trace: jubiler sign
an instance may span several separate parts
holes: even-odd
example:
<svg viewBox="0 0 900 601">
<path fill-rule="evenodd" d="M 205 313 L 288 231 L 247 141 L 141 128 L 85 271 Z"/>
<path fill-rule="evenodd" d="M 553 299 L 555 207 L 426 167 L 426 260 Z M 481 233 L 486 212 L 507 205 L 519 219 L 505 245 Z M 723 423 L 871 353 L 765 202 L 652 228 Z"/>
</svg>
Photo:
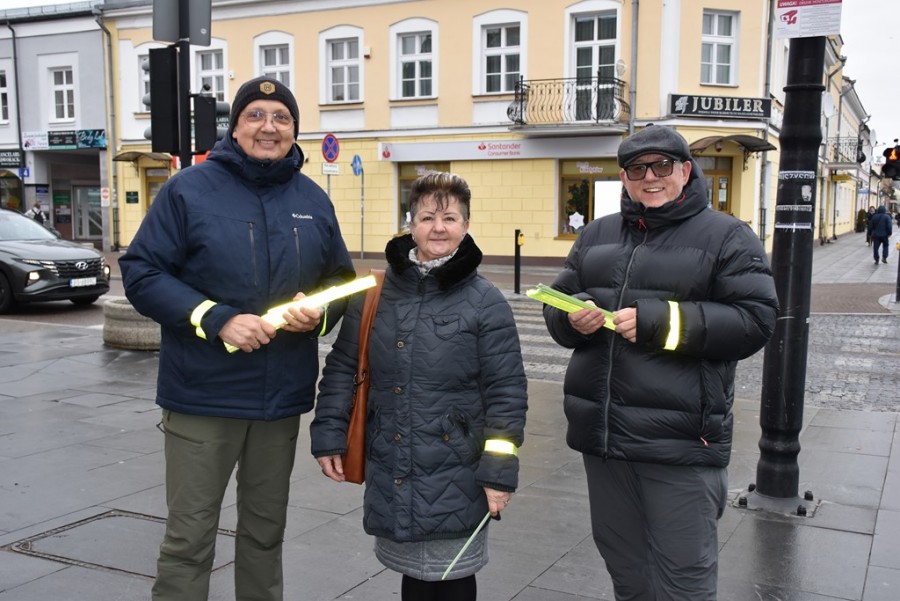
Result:
<svg viewBox="0 0 900 601">
<path fill-rule="evenodd" d="M 771 99 L 689 95 L 670 95 L 670 114 L 681 116 L 720 117 L 751 119 L 768 119 L 771 115 Z"/>
</svg>

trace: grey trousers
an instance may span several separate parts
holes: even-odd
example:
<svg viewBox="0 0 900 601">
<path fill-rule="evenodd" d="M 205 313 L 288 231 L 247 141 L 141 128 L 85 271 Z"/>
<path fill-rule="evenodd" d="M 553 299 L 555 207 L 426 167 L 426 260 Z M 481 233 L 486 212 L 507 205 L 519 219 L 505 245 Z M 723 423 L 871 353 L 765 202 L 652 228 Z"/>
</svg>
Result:
<svg viewBox="0 0 900 601">
<path fill-rule="evenodd" d="M 716 601 L 718 552 L 717 523 L 723 512 L 727 498 L 727 474 L 724 468 L 662 465 L 603 459 L 583 454 L 589 493 L 593 538 L 612 578 L 617 601 Z"/>
<path fill-rule="evenodd" d="M 190 415 L 164 410 L 162 424 L 165 434 L 167 520 L 165 537 L 161 545 L 152 597 L 154 601 L 207 601 L 221 506 L 226 488 L 236 465 L 238 522 L 235 543 L 235 598 L 239 601 L 279 601 L 283 600 L 282 545 L 286 519 L 290 475 L 293 468 L 300 416 L 274 421 L 244 420 Z"/>
</svg>

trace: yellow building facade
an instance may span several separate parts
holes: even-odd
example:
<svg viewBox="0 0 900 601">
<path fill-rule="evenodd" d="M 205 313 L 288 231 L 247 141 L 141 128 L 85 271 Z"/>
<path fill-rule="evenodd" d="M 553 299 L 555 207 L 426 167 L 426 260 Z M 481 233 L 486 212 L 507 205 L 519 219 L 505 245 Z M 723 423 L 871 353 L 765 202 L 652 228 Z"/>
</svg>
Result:
<svg viewBox="0 0 900 601">
<path fill-rule="evenodd" d="M 229 103 L 242 82 L 264 73 L 279 78 L 295 92 L 300 109 L 300 146 L 308 159 L 302 170 L 330 193 L 352 256 L 379 257 L 387 240 L 406 226 L 406 195 L 412 179 L 429 170 L 451 170 L 468 180 L 473 193 L 470 230 L 489 261 L 506 262 L 514 256 L 517 231 L 525 236 L 521 254 L 526 263 L 559 265 L 582 227 L 591 220 L 618 209 L 621 188 L 615 156 L 623 136 L 652 122 L 674 127 L 687 138 L 710 183 L 710 208 L 734 214 L 771 242 L 777 180 L 779 117 L 783 99 L 780 83 L 787 60 L 786 43 L 770 38 L 769 2 L 740 0 L 696 1 L 547 0 L 511 3 L 489 0 L 221 2 L 213 1 L 210 46 L 191 46 L 192 92 L 203 89 Z M 116 7 L 114 2 L 104 10 L 104 19 L 112 32 L 113 92 L 116 99 L 115 200 L 120 245 L 128 246 L 157 190 L 176 169 L 168 154 L 153 152 L 143 133 L 150 119 L 142 100 L 150 81 L 141 65 L 149 49 L 165 45 L 154 40 L 150 5 Z M 840 207 L 827 222 L 839 235 L 852 228 L 859 174 L 852 181 L 825 188 Z M 842 98 L 844 136 L 860 123 L 846 94 Z M 836 41 L 829 40 L 830 63 L 837 63 Z"/>
</svg>

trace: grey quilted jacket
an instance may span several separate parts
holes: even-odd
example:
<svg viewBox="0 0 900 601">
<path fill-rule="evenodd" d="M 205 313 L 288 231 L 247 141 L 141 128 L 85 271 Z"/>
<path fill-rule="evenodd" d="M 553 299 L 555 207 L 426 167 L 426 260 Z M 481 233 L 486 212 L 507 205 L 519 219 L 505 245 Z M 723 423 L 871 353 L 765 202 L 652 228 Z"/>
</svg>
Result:
<svg viewBox="0 0 900 601">
<path fill-rule="evenodd" d="M 366 533 L 400 541 L 469 537 L 488 510 L 483 487 L 512 492 L 517 488 L 518 460 L 514 455 L 483 452 L 485 439 L 501 439 L 521 446 L 527 405 L 526 380 L 513 313 L 500 291 L 475 271 L 483 255 L 468 235 L 451 261 L 423 276 L 407 258 L 414 241 L 408 235 L 392 239 L 385 248 L 389 264 L 370 342 L 370 384 L 367 430 L 367 455 L 364 521 Z M 313 455 L 320 457 L 344 452 L 356 363 L 362 294 L 349 304 L 338 337 L 325 362 L 311 434 Z"/>
</svg>

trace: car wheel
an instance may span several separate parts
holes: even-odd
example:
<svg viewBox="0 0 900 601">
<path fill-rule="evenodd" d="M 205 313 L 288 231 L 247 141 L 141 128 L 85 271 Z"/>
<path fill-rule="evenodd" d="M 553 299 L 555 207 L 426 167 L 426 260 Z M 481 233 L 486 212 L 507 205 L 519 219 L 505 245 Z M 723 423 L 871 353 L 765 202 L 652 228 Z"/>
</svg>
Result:
<svg viewBox="0 0 900 601">
<path fill-rule="evenodd" d="M 6 313 L 15 306 L 15 302 L 12 289 L 8 279 L 3 273 L 0 273 L 0 314 Z"/>
<path fill-rule="evenodd" d="M 95 295 L 97 296 L 82 297 L 70 299 L 71 302 L 76 305 L 81 306 L 93 304 L 95 302 L 100 298 L 100 295 Z"/>
</svg>

